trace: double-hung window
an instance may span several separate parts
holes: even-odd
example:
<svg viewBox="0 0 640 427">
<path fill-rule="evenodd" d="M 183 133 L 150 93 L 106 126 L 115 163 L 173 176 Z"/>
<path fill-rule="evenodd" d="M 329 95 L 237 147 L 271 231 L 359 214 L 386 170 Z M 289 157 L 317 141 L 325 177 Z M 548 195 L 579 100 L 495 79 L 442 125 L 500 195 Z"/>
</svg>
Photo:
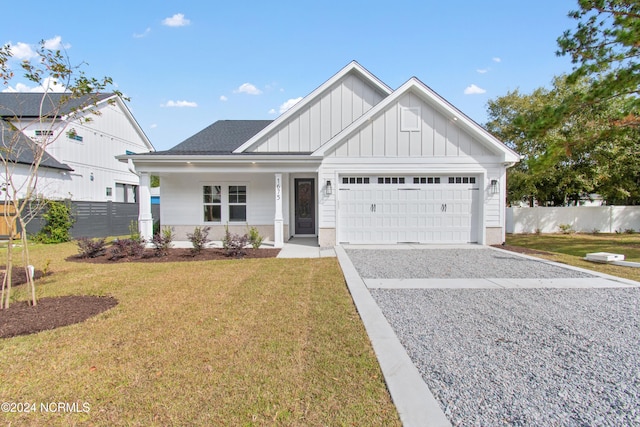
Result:
<svg viewBox="0 0 640 427">
<path fill-rule="evenodd" d="M 246 222 L 247 218 L 247 185 L 203 185 L 203 192 L 204 222 L 224 223 L 229 222 Z"/>
<path fill-rule="evenodd" d="M 246 222 L 246 186 L 237 186 L 229 186 L 229 192 L 228 196 L 229 206 L 229 222 Z"/>
</svg>

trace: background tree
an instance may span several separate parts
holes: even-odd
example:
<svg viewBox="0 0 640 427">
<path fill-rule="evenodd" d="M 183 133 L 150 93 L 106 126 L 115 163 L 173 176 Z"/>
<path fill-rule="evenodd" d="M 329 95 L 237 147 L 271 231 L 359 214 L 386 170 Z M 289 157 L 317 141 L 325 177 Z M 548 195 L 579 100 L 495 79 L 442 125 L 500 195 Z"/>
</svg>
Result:
<svg viewBox="0 0 640 427">
<path fill-rule="evenodd" d="M 8 308 L 11 300 L 13 260 L 13 239 L 18 229 L 22 229 L 21 238 L 22 261 L 31 291 L 32 305 L 36 304 L 35 288 L 32 277 L 28 273 L 29 257 L 26 225 L 35 213 L 31 208 L 33 200 L 38 197 L 38 181 L 40 164 L 47 154 L 47 148 L 65 133 L 66 128 L 74 121 L 86 122 L 91 120 L 91 115 L 100 113 L 94 109 L 100 97 L 100 93 L 113 84 L 110 77 L 99 79 L 88 77 L 81 68 L 83 64 L 75 66 L 71 64 L 65 53 L 59 50 L 47 49 L 43 40 L 37 51 L 35 61 L 23 61 L 18 64 L 18 76 L 13 69 L 12 53 L 10 44 L 0 47 L 0 78 L 7 89 L 12 81 L 21 78 L 43 89 L 40 98 L 40 113 L 36 119 L 21 117 L 19 111 L 14 111 L 12 115 L 3 110 L 2 116 L 11 118 L 1 121 L 0 166 L 5 175 L 2 194 L 5 212 L 12 210 L 16 215 L 4 215 L 9 233 L 9 243 L 7 251 L 5 276 L 3 280 L 0 308 Z M 17 160 L 25 157 L 29 158 L 29 170 L 26 180 L 19 181 L 14 175 Z M 27 129 L 39 129 L 39 139 L 30 140 L 24 132 Z M 63 90 L 54 96 L 50 90 L 52 86 Z M 113 90 L 110 92 L 121 95 L 118 91 Z"/>
<path fill-rule="evenodd" d="M 624 127 L 639 127 L 640 97 L 640 65 L 638 61 L 640 53 L 640 3 L 636 0 L 579 0 L 580 10 L 570 12 L 569 16 L 579 21 L 576 30 L 568 30 L 557 40 L 560 50 L 556 53 L 561 56 L 569 55 L 575 67 L 568 79 L 570 84 L 585 78 L 590 79 L 590 85 L 583 91 L 577 92 L 571 97 L 567 98 L 559 110 L 560 116 L 565 112 L 582 108 L 586 104 L 596 104 L 619 98 L 625 101 L 619 104 L 620 109 L 612 118 L 612 124 L 619 128 Z"/>
<path fill-rule="evenodd" d="M 627 127 L 613 132 L 609 118 L 618 112 L 623 104 L 627 102 L 626 97 L 614 98 L 598 103 L 584 105 L 582 109 L 565 113 L 563 122 L 557 122 L 549 116 L 549 110 L 559 109 L 567 99 L 588 88 L 589 82 L 584 80 L 570 84 L 565 76 L 555 78 L 552 89 L 538 88 L 530 94 L 523 94 L 516 90 L 489 102 L 487 129 L 523 156 L 523 161 L 508 170 L 508 202 L 513 203 L 525 201 L 531 206 L 536 202 L 540 205 L 560 205 L 573 204 L 590 197 L 592 193 L 600 193 L 608 203 L 636 204 L 640 202 L 638 195 L 639 185 L 637 181 L 639 154 L 637 148 L 638 129 Z"/>
</svg>

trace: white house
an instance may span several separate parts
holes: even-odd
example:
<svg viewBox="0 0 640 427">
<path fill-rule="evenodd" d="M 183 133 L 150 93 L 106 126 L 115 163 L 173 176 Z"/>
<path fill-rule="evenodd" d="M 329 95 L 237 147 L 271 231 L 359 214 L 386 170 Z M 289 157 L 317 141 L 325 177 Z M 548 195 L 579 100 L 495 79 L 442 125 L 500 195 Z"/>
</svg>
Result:
<svg viewBox="0 0 640 427">
<path fill-rule="evenodd" d="M 414 77 L 394 91 L 356 62 L 352 62 L 274 121 L 218 121 L 168 151 L 118 157 L 123 161 L 132 161 L 141 177 L 141 194 L 148 194 L 149 175 L 159 175 L 161 179 L 161 225 L 173 227 L 180 239 L 197 226 L 211 226 L 214 238 L 221 238 L 226 224 L 232 232 L 246 232 L 248 227 L 255 226 L 278 247 L 293 236 L 317 236 L 320 247 L 344 243 L 468 243 L 491 244 L 503 242 L 505 233 L 505 170 L 519 160 L 519 156 Z M 141 203 L 139 222 L 143 236 L 150 236 L 152 220 L 148 203 Z"/>
<path fill-rule="evenodd" d="M 111 93 L 97 95 L 97 104 L 82 111 L 75 117 L 72 112 L 74 108 L 87 103 L 88 96 L 65 103 L 63 109 L 58 111 L 63 93 L 27 93 L 5 92 L 0 94 L 0 111 L 3 153 L 11 162 L 9 174 L 13 177 L 13 185 L 21 198 L 26 194 L 26 183 L 33 161 L 33 145 L 43 140 L 50 142 L 38 173 L 36 193 L 50 199 L 70 199 L 78 201 L 97 201 L 136 202 L 139 183 L 139 178 L 127 165 L 114 159 L 118 155 L 151 152 L 154 148 L 121 98 Z M 0 178 L 6 191 L 6 171 L 0 170 Z M 90 122 L 82 121 L 79 117 L 91 117 Z M 59 117 L 52 117 L 56 111 Z"/>
</svg>

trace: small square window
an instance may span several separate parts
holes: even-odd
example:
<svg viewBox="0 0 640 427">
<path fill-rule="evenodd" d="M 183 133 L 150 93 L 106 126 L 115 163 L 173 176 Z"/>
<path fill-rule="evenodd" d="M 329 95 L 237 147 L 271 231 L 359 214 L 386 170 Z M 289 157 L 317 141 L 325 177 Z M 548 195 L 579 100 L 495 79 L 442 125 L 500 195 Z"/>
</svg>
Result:
<svg viewBox="0 0 640 427">
<path fill-rule="evenodd" d="M 106 195 L 107 197 L 111 197 L 112 195 L 112 187 L 106 187 Z"/>
</svg>

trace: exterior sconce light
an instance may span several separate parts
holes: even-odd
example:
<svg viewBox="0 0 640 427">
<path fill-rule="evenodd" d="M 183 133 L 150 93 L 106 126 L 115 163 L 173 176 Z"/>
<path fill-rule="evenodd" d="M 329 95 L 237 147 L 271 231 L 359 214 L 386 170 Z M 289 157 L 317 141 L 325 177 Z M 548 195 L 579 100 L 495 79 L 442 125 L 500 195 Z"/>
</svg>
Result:
<svg viewBox="0 0 640 427">
<path fill-rule="evenodd" d="M 490 190 L 491 194 L 498 194 L 499 192 L 499 187 L 498 180 L 496 179 L 492 179 L 490 182 Z"/>
<path fill-rule="evenodd" d="M 326 183 L 325 192 L 327 195 L 331 195 L 332 193 L 332 184 L 330 180 L 327 180 Z"/>
<path fill-rule="evenodd" d="M 90 177 L 90 181 L 94 182 L 92 181 L 94 181 L 94 176 L 93 172 L 91 172 Z"/>
</svg>

